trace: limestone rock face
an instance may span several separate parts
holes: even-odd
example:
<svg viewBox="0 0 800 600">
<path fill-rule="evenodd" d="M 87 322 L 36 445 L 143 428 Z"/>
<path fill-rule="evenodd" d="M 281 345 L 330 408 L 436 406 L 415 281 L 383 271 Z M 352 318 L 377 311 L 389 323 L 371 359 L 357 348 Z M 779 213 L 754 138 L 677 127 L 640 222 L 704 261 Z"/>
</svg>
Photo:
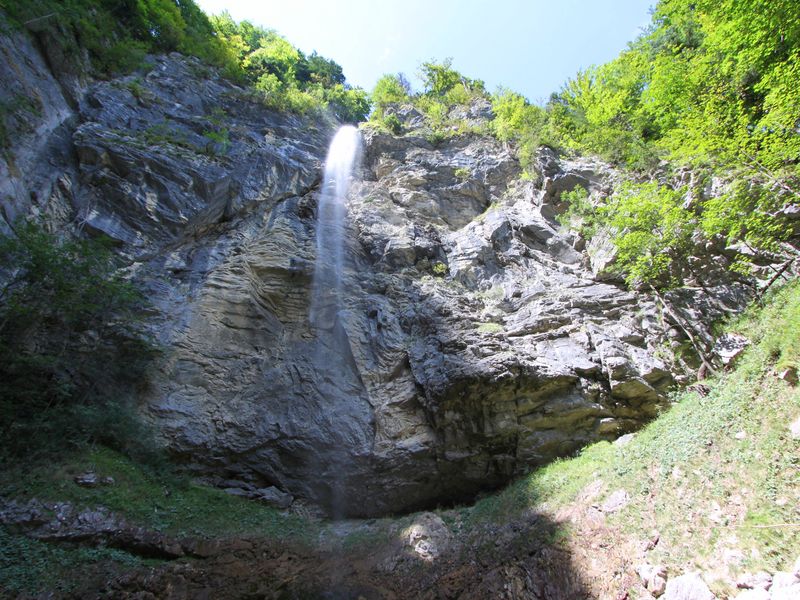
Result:
<svg viewBox="0 0 800 600">
<path fill-rule="evenodd" d="M 421 137 L 366 132 L 362 181 L 349 197 L 343 308 L 332 330 L 313 329 L 307 320 L 314 255 L 314 193 L 255 208 L 215 237 L 204 236 L 172 252 L 176 277 L 186 282 L 187 292 L 173 292 L 172 305 L 183 321 L 169 340 L 170 351 L 147 407 L 171 448 L 200 470 L 277 487 L 321 503 L 335 514 L 376 514 L 468 499 L 482 489 L 499 486 L 533 466 L 569 453 L 594 440 L 614 438 L 653 417 L 673 379 L 667 365 L 656 356 L 654 344 L 661 332 L 656 305 L 623 289 L 594 279 L 586 261 L 548 213 L 542 188 L 518 180 L 519 164 L 498 143 L 483 137 L 459 137 L 434 148 Z M 196 254 L 214 259 L 201 264 L 190 259 Z"/>
<path fill-rule="evenodd" d="M 45 151 L 28 160 L 53 183 L 42 202 L 58 205 L 77 227 L 113 237 L 132 277 L 144 286 L 154 306 L 150 323 L 165 351 L 140 406 L 169 450 L 189 468 L 226 488 L 271 489 L 322 505 L 333 515 L 377 515 L 469 499 L 482 490 L 499 486 L 534 466 L 570 453 L 592 441 L 615 438 L 654 417 L 674 379 L 665 340 L 671 327 L 653 301 L 595 273 L 588 255 L 556 221 L 562 193 L 580 185 L 602 193 L 615 173 L 597 161 L 560 159 L 548 151 L 541 154 L 537 181 L 524 180 L 511 150 L 491 138 L 471 134 L 449 138 L 434 147 L 424 136 L 418 116 L 406 109 L 406 134 L 400 137 L 365 129 L 362 175 L 349 199 L 342 307 L 331 329 L 312 328 L 308 316 L 315 253 L 315 219 L 321 164 L 336 124 L 325 118 L 273 114 L 248 93 L 191 58 L 155 57 L 149 73 L 89 85 L 73 107 L 54 92 L 51 129 L 68 128 L 69 157 L 50 159 Z M 682 292 L 698 327 L 718 304 L 698 302 L 699 289 Z M 2 200 L 5 215 L 33 210 L 16 197 Z M 491 107 L 480 105 L 464 111 L 464 119 L 491 119 Z M 738 288 L 726 288 L 729 308 L 744 298 Z"/>
</svg>

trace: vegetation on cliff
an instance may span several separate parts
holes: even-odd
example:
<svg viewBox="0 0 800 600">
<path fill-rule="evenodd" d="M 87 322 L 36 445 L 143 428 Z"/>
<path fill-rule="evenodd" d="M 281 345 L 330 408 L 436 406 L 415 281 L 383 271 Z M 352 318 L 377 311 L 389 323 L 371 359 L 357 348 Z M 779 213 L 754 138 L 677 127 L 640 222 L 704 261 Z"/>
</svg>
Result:
<svg viewBox="0 0 800 600">
<path fill-rule="evenodd" d="M 207 64 L 220 68 L 226 76 L 253 87 L 266 106 L 301 113 L 331 109 L 340 120 L 354 122 L 365 119 L 370 109 L 366 91 L 347 85 L 342 69 L 338 64 L 315 53 L 307 56 L 274 31 L 245 22 L 236 23 L 227 12 L 210 18 L 191 0 L 66 0 L 1 0 L 0 5 L 15 26 L 45 37 L 47 45 L 58 45 L 62 54 L 79 63 L 85 50 L 97 75 L 112 76 L 147 67 L 145 58 L 148 53 L 179 52 L 199 58 Z M 80 70 L 78 63 L 71 67 Z"/>
<path fill-rule="evenodd" d="M 456 72 L 450 60 L 422 64 L 423 90 L 415 94 L 403 75 L 383 76 L 371 94 L 373 124 L 401 135 L 408 119 L 421 119 L 433 146 L 454 135 L 489 133 L 515 147 L 530 178 L 545 178 L 533 168 L 542 143 L 567 155 L 596 154 L 619 168 L 624 178 L 607 197 L 576 187 L 559 195 L 561 219 L 587 239 L 602 229 L 615 241 L 618 269 L 631 286 L 669 287 L 699 274 L 688 260 L 700 246 L 738 257 L 729 266 L 740 271 L 750 268 L 746 257 L 768 252 L 771 265 L 796 255 L 790 211 L 800 187 L 800 93 L 796 84 L 800 54 L 800 12 L 793 2 L 661 0 L 650 28 L 613 62 L 579 73 L 542 107 L 506 89 L 490 95 L 483 83 Z M 751 342 L 736 365 L 674 397 L 674 404 L 649 426 L 622 443 L 601 442 L 537 471 L 472 506 L 436 511 L 455 541 L 445 557 L 418 570 L 439 581 L 462 569 L 516 568 L 528 561 L 532 522 L 553 524 L 537 543 L 569 555 L 596 595 L 636 595 L 635 560 L 664 566 L 670 576 L 699 568 L 718 594 L 733 594 L 733 580 L 744 572 L 785 570 L 800 552 L 797 528 L 800 335 L 800 287 L 789 283 L 727 327 Z M 61 239 L 33 225 L 18 224 L 14 236 L 0 240 L 0 381 L 0 510 L 37 499 L 49 503 L 45 517 L 55 519 L 60 501 L 88 510 L 103 506 L 146 530 L 183 538 L 260 538 L 235 560 L 263 564 L 261 549 L 324 540 L 325 551 L 364 561 L 385 588 L 406 590 L 391 562 L 368 563 L 387 546 L 408 544 L 404 530 L 417 516 L 366 522 L 353 529 L 324 525 L 273 510 L 145 465 L 146 435 L 130 408 L 154 350 L 138 324 L 147 308 L 140 293 L 123 277 L 107 243 Z M 348 87 L 339 64 L 314 54 L 306 56 L 276 33 L 227 16 L 207 17 L 189 0 L 0 1 L 15 23 L 69 52 L 85 49 L 100 77 L 146 67 L 146 53 L 177 51 L 196 56 L 243 84 L 269 108 L 301 114 L 331 108 L 341 120 L 362 120 L 370 108 L 365 92 Z M 99 587 L 123 571 L 166 566 L 135 552 L 105 548 L 104 532 L 78 539 L 78 546 L 33 538 L 4 524 L 0 528 L 0 594 L 72 589 L 87 565 L 111 569 L 97 580 Z M 222 109 L 210 116 L 203 136 L 225 148 L 230 140 Z M 205 556 L 183 555 L 180 577 L 202 579 Z M 167 130 L 153 126 L 142 135 L 147 144 L 171 143 Z M 476 328 L 483 335 L 503 332 L 502 325 L 490 321 Z M 231 568 L 218 577 L 246 578 L 252 570 Z M 442 278 L 450 272 L 443 262 L 434 262 L 431 271 Z M 103 483 L 86 486 L 78 481 L 87 472 Z M 138 99 L 142 86 L 133 79 L 126 87 Z M 460 166 L 452 173 L 467 180 L 471 173 Z M 295 585 L 297 571 L 279 585 Z"/>
<path fill-rule="evenodd" d="M 100 442 L 141 455 L 147 448 L 146 434 L 134 412 L 131 402 L 144 381 L 143 375 L 155 351 L 153 344 L 139 327 L 142 310 L 146 303 L 140 291 L 122 277 L 108 245 L 96 240 L 60 239 L 31 223 L 20 224 L 13 237 L 0 237 L 0 264 L 4 265 L 4 282 L 0 294 L 0 380 L 0 462 L 42 452 L 53 453 L 91 441 Z"/>
<path fill-rule="evenodd" d="M 800 12 L 795 2 L 697 2 L 685 0 L 661 0 L 654 9 L 651 26 L 613 61 L 578 73 L 541 107 L 504 88 L 490 96 L 481 84 L 454 71 L 450 61 L 425 63 L 421 70 L 425 90 L 412 95 L 400 75 L 384 75 L 373 91 L 373 121 L 399 133 L 397 120 L 388 106 L 403 102 L 413 103 L 426 117 L 434 138 L 472 130 L 457 105 L 491 99 L 494 115 L 490 130 L 501 140 L 515 144 L 523 166 L 531 176 L 537 149 L 544 144 L 566 154 L 597 155 L 628 172 L 630 181 L 650 180 L 644 186 L 626 182 L 601 204 L 585 202 L 580 212 L 586 233 L 610 228 L 619 250 L 618 267 L 630 284 L 680 285 L 691 240 L 701 244 L 717 238 L 729 245 L 742 242 L 754 250 L 794 254 L 783 242 L 795 234 L 783 208 L 797 201 L 800 184 L 800 139 L 797 116 L 800 112 L 800 87 L 794 85 L 800 72 Z M 734 268 L 747 270 L 746 261 L 735 261 Z"/>
</svg>

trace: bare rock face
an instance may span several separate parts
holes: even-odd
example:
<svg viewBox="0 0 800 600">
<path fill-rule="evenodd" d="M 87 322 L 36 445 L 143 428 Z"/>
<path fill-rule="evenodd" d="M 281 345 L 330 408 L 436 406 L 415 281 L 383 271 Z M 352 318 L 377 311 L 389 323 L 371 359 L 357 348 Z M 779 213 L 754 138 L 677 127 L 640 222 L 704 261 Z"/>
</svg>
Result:
<svg viewBox="0 0 800 600">
<path fill-rule="evenodd" d="M 63 98 L 53 100 L 54 127 L 72 123 L 70 159 L 50 160 L 45 152 L 28 161 L 54 183 L 47 195 L 85 231 L 104 233 L 117 241 L 131 276 L 146 288 L 153 304 L 152 329 L 165 349 L 141 408 L 173 455 L 192 469 L 224 487 L 260 490 L 274 487 L 291 496 L 316 502 L 335 515 L 378 515 L 469 499 L 482 490 L 499 486 L 534 466 L 570 453 L 593 441 L 615 438 L 653 418 L 674 378 L 665 345 L 671 327 L 653 302 L 594 272 L 588 255 L 556 222 L 561 194 L 581 184 L 593 191 L 606 189 L 615 173 L 595 160 L 559 160 L 553 153 L 541 153 L 538 181 L 523 181 L 513 153 L 492 138 L 470 134 L 451 138 L 434 147 L 409 120 L 403 137 L 365 130 L 363 171 L 348 204 L 343 306 L 330 330 L 311 327 L 308 316 L 315 250 L 315 217 L 321 162 L 336 125 L 330 119 L 275 115 L 244 91 L 193 59 L 175 55 L 153 58 L 149 73 L 89 85 L 73 110 Z M 720 303 L 699 301 L 700 289 L 681 292 L 688 319 L 702 324 Z M 17 197 L 3 200 L 4 215 L 24 212 Z M 465 113 L 472 120 L 491 118 L 491 111 L 481 105 Z M 742 302 L 741 289 L 726 288 L 727 308 Z"/>
<path fill-rule="evenodd" d="M 414 133 L 402 138 L 366 131 L 363 180 L 349 199 L 344 306 L 332 331 L 313 329 L 307 319 L 314 254 L 314 194 L 288 198 L 267 210 L 251 212 L 217 239 L 202 238 L 172 255 L 215 256 L 199 275 L 188 257 L 175 260 L 186 269 L 177 274 L 192 287 L 191 299 L 180 294 L 174 306 L 185 319 L 169 342 L 171 350 L 147 407 L 171 448 L 201 471 L 277 487 L 324 504 L 334 514 L 373 515 L 468 499 L 482 489 L 500 486 L 530 468 L 571 452 L 592 441 L 615 438 L 653 417 L 673 379 L 669 368 L 655 353 L 664 328 L 654 303 L 621 288 L 594 280 L 586 260 L 548 214 L 544 189 L 518 180 L 519 168 L 514 158 L 495 141 L 480 137 L 460 137 L 435 148 Z"/>
</svg>

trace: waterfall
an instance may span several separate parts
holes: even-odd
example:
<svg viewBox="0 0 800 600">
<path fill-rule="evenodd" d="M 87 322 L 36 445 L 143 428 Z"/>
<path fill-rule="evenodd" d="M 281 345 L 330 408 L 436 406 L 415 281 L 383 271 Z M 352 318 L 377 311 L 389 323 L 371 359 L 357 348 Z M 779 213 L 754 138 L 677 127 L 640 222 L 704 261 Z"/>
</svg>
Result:
<svg viewBox="0 0 800 600">
<path fill-rule="evenodd" d="M 321 329 L 333 329 L 340 306 L 340 296 L 342 289 L 342 276 L 344 257 L 344 233 L 345 203 L 353 178 L 354 171 L 360 157 L 361 139 L 357 128 L 348 125 L 340 128 L 331 142 L 325 162 L 323 181 L 318 205 L 316 243 L 316 258 L 313 280 L 309 319 L 312 325 Z"/>
<path fill-rule="evenodd" d="M 358 401 L 357 374 L 347 339 L 346 328 L 340 316 L 344 303 L 342 282 L 345 252 L 345 232 L 346 202 L 360 156 L 361 140 L 359 131 L 350 125 L 339 128 L 331 143 L 326 158 L 317 211 L 316 246 L 316 258 L 312 284 L 309 317 L 310 324 L 316 329 L 310 359 L 314 372 L 314 391 L 325 408 L 320 410 L 321 420 L 319 426 L 330 429 L 330 447 L 325 450 L 325 464 L 320 466 L 320 474 L 327 486 L 327 505 L 333 518 L 343 518 L 346 501 L 347 476 L 352 460 L 345 449 L 353 447 L 354 440 L 359 440 L 369 428 L 370 416 L 364 404 Z M 368 440 L 364 437 L 363 444 L 368 446 Z"/>
</svg>

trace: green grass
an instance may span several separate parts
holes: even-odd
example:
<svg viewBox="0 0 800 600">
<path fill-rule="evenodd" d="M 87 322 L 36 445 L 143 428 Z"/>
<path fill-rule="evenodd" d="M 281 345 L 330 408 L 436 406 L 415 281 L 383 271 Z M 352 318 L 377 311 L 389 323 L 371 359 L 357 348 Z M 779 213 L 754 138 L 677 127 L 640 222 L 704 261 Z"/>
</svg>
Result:
<svg viewBox="0 0 800 600">
<path fill-rule="evenodd" d="M 91 548 L 52 544 L 15 534 L 0 526 L 0 598 L 5 593 L 21 594 L 36 594 L 45 590 L 49 592 L 70 592 L 80 583 L 84 583 L 93 573 L 101 574 L 104 570 L 112 569 L 144 567 L 157 564 L 161 561 L 136 557 L 120 550 L 105 548 Z M 80 580 L 74 576 L 76 572 L 80 573 Z"/>
<path fill-rule="evenodd" d="M 295 515 L 286 515 L 272 508 L 227 494 L 219 490 L 194 483 L 167 470 L 143 466 L 109 449 L 98 447 L 62 457 L 48 464 L 4 465 L 0 472 L 0 495 L 23 501 L 32 497 L 47 502 L 70 502 L 79 507 L 107 507 L 133 523 L 177 537 L 225 538 L 236 536 L 259 538 L 306 545 L 318 536 L 319 525 Z M 78 546 L 34 540 L 0 527 L 0 598 L 6 593 L 36 594 L 44 590 L 68 592 L 85 583 L 88 576 L 95 576 L 100 586 L 106 573 L 158 564 L 160 561 L 138 557 L 120 550 Z M 74 481 L 75 475 L 91 470 L 102 477 L 112 476 L 115 483 L 92 488 L 79 487 Z"/>
<path fill-rule="evenodd" d="M 161 472 L 146 468 L 113 451 L 99 447 L 67 458 L 59 464 L 26 465 L 4 469 L 0 479 L 0 495 L 22 499 L 35 498 L 45 501 L 68 501 L 82 507 L 104 506 L 124 516 L 133 523 L 176 536 L 195 536 L 218 537 L 245 535 L 301 541 L 308 540 L 315 531 L 313 523 L 296 516 L 283 514 L 275 509 L 226 494 L 220 490 L 197 484 L 168 472 Z M 74 481 L 75 475 L 91 470 L 102 477 L 112 476 L 115 484 L 89 488 L 80 487 Z"/>
<path fill-rule="evenodd" d="M 481 333 L 498 333 L 503 331 L 502 325 L 492 322 L 487 323 L 483 323 L 477 326 L 477 331 Z"/>
</svg>

